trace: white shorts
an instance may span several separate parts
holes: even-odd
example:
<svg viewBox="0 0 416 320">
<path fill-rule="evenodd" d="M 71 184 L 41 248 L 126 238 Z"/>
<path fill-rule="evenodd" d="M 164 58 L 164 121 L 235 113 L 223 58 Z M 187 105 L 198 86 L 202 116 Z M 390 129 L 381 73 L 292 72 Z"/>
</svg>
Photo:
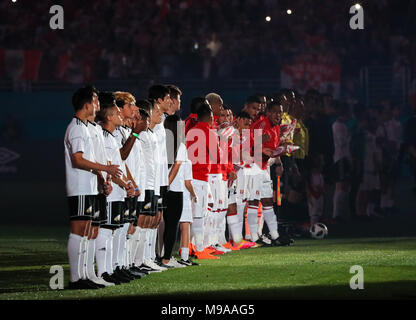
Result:
<svg viewBox="0 0 416 320">
<path fill-rule="evenodd" d="M 198 200 L 196 203 L 194 202 L 191 203 L 192 213 L 193 217 L 200 218 L 204 218 L 207 214 L 207 210 L 209 201 L 209 197 L 211 193 L 210 190 L 210 186 L 208 182 L 194 179 L 192 183 L 193 183 L 193 187 Z"/>
<path fill-rule="evenodd" d="M 251 169 L 252 168 L 240 168 L 237 172 L 237 178 L 235 182 L 236 185 L 235 188 L 236 195 L 235 193 L 236 200 L 240 203 L 244 202 L 243 201 L 248 199 L 249 195 L 248 183 L 249 177 L 248 175 Z"/>
<path fill-rule="evenodd" d="M 209 184 L 212 196 L 213 204 L 212 211 L 216 211 L 223 208 L 222 207 L 223 203 L 222 204 L 223 199 L 222 192 L 223 187 L 222 178 L 222 174 L 209 174 Z"/>
<path fill-rule="evenodd" d="M 185 190 L 183 193 L 183 207 L 181 216 L 179 222 L 188 222 L 192 223 L 193 222 L 192 213 L 192 206 L 190 194 L 188 190 Z"/>
<path fill-rule="evenodd" d="M 260 169 L 256 164 L 253 164 L 249 176 L 248 182 L 249 196 L 248 200 L 252 201 L 254 200 L 258 200 L 270 198 L 273 198 L 273 184 L 271 179 L 269 169 L 264 170 Z"/>
<path fill-rule="evenodd" d="M 219 204 L 219 209 L 226 210 L 228 209 L 228 181 L 226 180 L 227 181 L 222 180 L 221 182 L 221 186 Z"/>
</svg>

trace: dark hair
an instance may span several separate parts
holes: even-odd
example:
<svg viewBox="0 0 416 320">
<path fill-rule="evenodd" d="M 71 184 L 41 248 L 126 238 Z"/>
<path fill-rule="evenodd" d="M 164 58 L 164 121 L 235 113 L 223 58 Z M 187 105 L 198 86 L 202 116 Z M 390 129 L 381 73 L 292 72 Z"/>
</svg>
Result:
<svg viewBox="0 0 416 320">
<path fill-rule="evenodd" d="M 252 95 L 248 97 L 247 96 L 246 103 L 246 104 L 257 103 L 261 103 L 261 101 L 258 95 Z"/>
<path fill-rule="evenodd" d="M 114 92 L 100 92 L 99 94 L 100 110 L 96 115 L 97 120 L 102 122 L 106 122 L 107 119 L 106 119 L 109 113 L 112 109 L 112 108 L 116 106 L 115 101 L 115 97 L 113 93 Z"/>
<path fill-rule="evenodd" d="M 139 113 L 142 119 L 144 118 L 148 118 L 150 117 L 149 113 L 145 110 L 141 108 L 139 108 Z"/>
<path fill-rule="evenodd" d="M 72 99 L 72 103 L 75 110 L 76 111 L 81 110 L 83 107 L 85 103 L 91 103 L 93 99 L 93 95 L 94 93 L 99 94 L 99 92 L 94 86 L 90 85 L 80 88 L 73 94 Z"/>
<path fill-rule="evenodd" d="M 136 105 L 141 109 L 145 110 L 149 115 L 152 109 L 153 111 L 154 103 L 153 105 L 153 100 L 145 99 L 141 100 L 136 101 Z"/>
<path fill-rule="evenodd" d="M 250 119 L 251 121 L 251 117 L 247 112 L 243 111 L 240 111 L 236 116 L 236 118 L 246 119 Z"/>
<path fill-rule="evenodd" d="M 170 97 L 174 99 L 178 99 L 178 96 L 182 95 L 182 92 L 177 86 L 173 85 L 166 85 L 166 86 L 169 90 Z"/>
<path fill-rule="evenodd" d="M 197 113 L 197 117 L 198 121 L 202 121 L 208 116 L 212 113 L 212 111 L 211 107 L 207 101 L 203 101 L 205 102 L 200 103 L 196 113 Z"/>
<path fill-rule="evenodd" d="M 182 120 L 180 118 L 179 116 L 174 114 L 175 115 L 171 115 L 167 116 L 164 122 L 164 126 L 166 130 L 170 130 L 171 133 L 172 131 L 173 137 L 173 145 L 169 135 L 167 135 L 166 143 L 168 163 L 168 167 L 170 168 L 175 161 L 177 156 L 178 149 L 181 143 L 185 142 L 184 141 L 184 136 L 182 132 L 178 132 L 178 122 Z"/>
<path fill-rule="evenodd" d="M 116 104 L 115 103 L 115 96 L 113 92 L 105 91 L 102 92 L 100 92 L 98 96 L 100 104 L 100 109 L 103 108 L 111 107 L 115 105 L 119 106 Z"/>
<path fill-rule="evenodd" d="M 196 114 L 198 109 L 202 102 L 203 103 L 207 100 L 203 97 L 196 97 L 191 100 L 190 111 L 191 113 Z"/>
<path fill-rule="evenodd" d="M 223 109 L 226 110 L 232 110 L 230 106 L 228 105 L 223 105 Z"/>
<path fill-rule="evenodd" d="M 266 109 L 265 107 L 265 112 L 271 112 L 274 107 L 277 106 L 281 106 L 281 105 L 280 101 L 276 100 L 273 100 L 268 103 L 267 104 Z"/>
<path fill-rule="evenodd" d="M 152 85 L 148 90 L 148 98 L 156 100 L 160 99 L 159 98 L 163 100 L 167 94 L 171 93 L 170 92 L 169 88 L 163 85 Z"/>
</svg>

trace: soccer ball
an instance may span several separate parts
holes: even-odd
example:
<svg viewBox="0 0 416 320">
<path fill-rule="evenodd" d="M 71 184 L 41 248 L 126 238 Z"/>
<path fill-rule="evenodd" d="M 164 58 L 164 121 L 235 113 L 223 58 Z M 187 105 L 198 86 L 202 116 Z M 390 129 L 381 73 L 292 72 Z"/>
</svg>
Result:
<svg viewBox="0 0 416 320">
<path fill-rule="evenodd" d="M 328 235 L 328 230 L 326 226 L 322 223 L 317 223 L 313 225 L 312 225 L 310 229 L 310 233 L 312 237 L 313 238 L 318 239 L 322 239 Z"/>
</svg>

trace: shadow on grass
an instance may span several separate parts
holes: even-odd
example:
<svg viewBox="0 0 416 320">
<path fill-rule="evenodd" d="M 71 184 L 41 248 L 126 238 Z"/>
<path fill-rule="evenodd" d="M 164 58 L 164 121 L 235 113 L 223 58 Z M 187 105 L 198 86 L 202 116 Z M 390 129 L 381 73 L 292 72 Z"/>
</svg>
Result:
<svg viewBox="0 0 416 320">
<path fill-rule="evenodd" d="M 381 283 L 366 283 L 364 289 L 360 290 L 354 290 L 350 289 L 349 285 L 325 286 L 318 285 L 314 286 L 301 286 L 258 289 L 232 290 L 211 291 L 205 292 L 174 293 L 162 295 L 150 295 L 144 296 L 140 295 L 134 296 L 135 295 L 99 298 L 105 300 L 109 299 L 113 300 L 115 299 L 128 300 L 132 299 L 147 300 L 241 300 L 247 299 L 254 300 L 297 300 L 301 299 L 310 300 L 326 300 L 359 299 L 416 299 L 416 281 L 410 281 L 385 282 Z"/>
</svg>

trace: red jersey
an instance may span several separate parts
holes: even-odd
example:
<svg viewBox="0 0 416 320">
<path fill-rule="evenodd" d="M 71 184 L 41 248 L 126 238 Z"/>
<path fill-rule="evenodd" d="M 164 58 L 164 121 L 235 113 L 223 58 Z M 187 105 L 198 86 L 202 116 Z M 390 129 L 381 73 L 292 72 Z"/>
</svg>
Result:
<svg viewBox="0 0 416 320">
<path fill-rule="evenodd" d="M 218 161 L 219 153 L 218 138 L 215 132 L 210 129 L 210 124 L 203 122 L 199 122 L 191 129 L 190 129 L 186 136 L 186 144 L 188 151 L 188 155 L 189 159 L 192 163 L 193 178 L 199 180 L 208 181 L 208 174 L 212 173 L 212 165 Z"/>
<path fill-rule="evenodd" d="M 261 136 L 267 134 L 271 138 L 266 142 L 262 143 L 262 148 L 268 148 L 274 150 L 278 147 L 280 140 L 280 126 L 272 126 L 272 125 L 267 117 L 263 117 L 265 118 L 261 118 L 252 124 L 250 128 L 253 132 L 255 139 L 261 139 Z M 270 157 L 262 153 L 261 162 L 261 167 L 263 170 L 267 169 L 267 163 Z M 255 132 L 256 128 L 257 130 L 261 129 L 262 130 L 261 134 Z M 254 159 L 257 159 L 256 155 Z"/>
</svg>

